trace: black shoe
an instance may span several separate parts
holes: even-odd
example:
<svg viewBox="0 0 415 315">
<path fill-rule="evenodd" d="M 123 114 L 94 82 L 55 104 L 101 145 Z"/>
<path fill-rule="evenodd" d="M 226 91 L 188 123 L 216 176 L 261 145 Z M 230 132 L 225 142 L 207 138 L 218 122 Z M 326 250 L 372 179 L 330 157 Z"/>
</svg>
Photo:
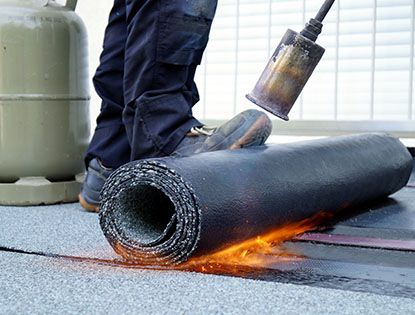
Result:
<svg viewBox="0 0 415 315">
<path fill-rule="evenodd" d="M 106 180 L 114 170 L 105 168 L 97 158 L 94 158 L 90 163 L 88 168 L 87 175 L 80 194 L 78 195 L 79 201 L 82 207 L 88 211 L 93 212 L 99 212 L 99 208 L 100 200 L 99 198 L 100 192 Z"/>
</svg>

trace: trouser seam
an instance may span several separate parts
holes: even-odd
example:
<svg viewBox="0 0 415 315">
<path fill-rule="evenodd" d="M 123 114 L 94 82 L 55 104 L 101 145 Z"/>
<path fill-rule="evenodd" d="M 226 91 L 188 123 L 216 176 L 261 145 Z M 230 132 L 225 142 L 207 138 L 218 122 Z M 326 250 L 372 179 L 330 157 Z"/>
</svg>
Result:
<svg viewBox="0 0 415 315">
<path fill-rule="evenodd" d="M 146 122 L 146 119 L 148 119 L 150 115 L 149 116 L 148 110 L 144 109 L 150 104 L 147 104 L 147 102 L 144 102 L 139 105 L 141 106 L 136 106 L 136 112 L 138 109 L 139 117 L 141 117 L 141 123 L 142 123 L 146 138 L 150 140 L 152 144 L 152 145 L 156 152 L 160 152 L 161 146 L 155 138 L 150 131 Z"/>
</svg>

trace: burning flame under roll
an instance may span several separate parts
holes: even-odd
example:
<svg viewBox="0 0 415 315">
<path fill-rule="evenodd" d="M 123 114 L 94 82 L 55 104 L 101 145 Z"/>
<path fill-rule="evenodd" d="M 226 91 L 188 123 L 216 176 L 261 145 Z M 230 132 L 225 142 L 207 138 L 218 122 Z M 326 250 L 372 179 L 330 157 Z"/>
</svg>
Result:
<svg viewBox="0 0 415 315">
<path fill-rule="evenodd" d="M 216 269 L 220 268 L 224 265 L 244 266 L 255 267 L 259 266 L 263 267 L 267 265 L 267 262 L 271 263 L 275 263 L 276 259 L 285 260 L 299 259 L 300 258 L 290 256 L 282 250 L 281 245 L 283 242 L 289 240 L 298 235 L 311 230 L 318 230 L 323 222 L 327 222 L 333 215 L 328 213 L 322 212 L 310 218 L 295 223 L 291 223 L 277 228 L 271 232 L 229 247 L 214 253 L 207 255 L 193 258 L 179 266 L 180 270 L 188 268 L 200 272 L 215 273 Z"/>
<path fill-rule="evenodd" d="M 199 272 L 213 274 L 241 275 L 252 272 L 251 268 L 259 267 L 264 268 L 276 262 L 288 262 L 301 260 L 302 258 L 285 253 L 281 247 L 282 243 L 308 231 L 317 230 L 324 228 L 322 224 L 333 218 L 333 214 L 322 212 L 315 216 L 295 223 L 291 223 L 277 228 L 271 232 L 245 241 L 208 255 L 193 258 L 186 262 L 179 265 L 164 266 L 140 264 L 134 261 L 122 260 L 106 260 L 91 258 L 64 256 L 53 256 L 63 259 L 67 259 L 75 261 L 83 261 L 112 266 L 120 267 L 156 270 L 175 270 Z"/>
</svg>

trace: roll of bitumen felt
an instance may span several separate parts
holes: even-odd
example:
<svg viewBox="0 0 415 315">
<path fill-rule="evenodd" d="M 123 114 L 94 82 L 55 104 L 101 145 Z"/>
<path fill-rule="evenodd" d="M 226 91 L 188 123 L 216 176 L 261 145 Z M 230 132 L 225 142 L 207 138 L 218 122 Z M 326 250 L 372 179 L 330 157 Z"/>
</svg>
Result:
<svg viewBox="0 0 415 315">
<path fill-rule="evenodd" d="M 130 162 L 113 172 L 101 191 L 100 223 L 105 236 L 116 252 L 128 260 L 143 264 L 176 264 L 186 261 L 191 256 L 195 257 L 212 252 L 271 231 L 277 227 L 313 216 L 322 211 L 330 213 L 392 194 L 402 188 L 408 181 L 412 167 L 412 159 L 410 153 L 398 139 L 385 134 L 365 134 L 361 135 L 342 136 L 304 142 L 258 146 L 235 150 L 217 151 L 179 158 L 167 157 Z"/>
</svg>

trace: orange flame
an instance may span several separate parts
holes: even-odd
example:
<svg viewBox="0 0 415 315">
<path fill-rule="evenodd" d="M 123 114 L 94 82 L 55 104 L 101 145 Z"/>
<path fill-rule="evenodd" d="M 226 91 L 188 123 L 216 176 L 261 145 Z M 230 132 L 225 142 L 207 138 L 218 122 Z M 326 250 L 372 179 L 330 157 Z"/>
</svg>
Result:
<svg viewBox="0 0 415 315">
<path fill-rule="evenodd" d="M 207 269 L 216 269 L 223 265 L 231 265 L 256 267 L 260 266 L 263 267 L 267 265 L 267 261 L 275 262 L 276 257 L 281 260 L 291 260 L 293 258 L 282 250 L 281 244 L 286 241 L 298 235 L 308 231 L 318 229 L 319 225 L 333 215 L 323 212 L 315 216 L 295 223 L 291 223 L 278 228 L 271 232 L 229 247 L 209 255 L 194 258 L 180 266 L 185 267 L 192 267 L 198 271 L 211 273 L 213 271 Z"/>
<path fill-rule="evenodd" d="M 293 238 L 298 235 L 311 230 L 316 230 L 335 215 L 322 212 L 312 217 L 298 222 L 287 224 L 277 228 L 269 233 L 247 240 L 211 254 L 193 258 L 186 262 L 176 266 L 163 266 L 143 264 L 133 261 L 87 259 L 78 257 L 60 256 L 61 258 L 95 262 L 115 266 L 146 268 L 165 270 L 166 269 L 172 269 L 192 271 L 214 274 L 235 274 L 242 275 L 246 273 L 252 272 L 252 268 L 258 267 L 265 268 L 277 262 L 299 260 L 303 258 L 284 252 L 282 243 Z M 116 244 L 115 248 L 116 252 L 123 255 L 123 257 L 128 257 L 128 254 L 120 244 Z"/>
</svg>

